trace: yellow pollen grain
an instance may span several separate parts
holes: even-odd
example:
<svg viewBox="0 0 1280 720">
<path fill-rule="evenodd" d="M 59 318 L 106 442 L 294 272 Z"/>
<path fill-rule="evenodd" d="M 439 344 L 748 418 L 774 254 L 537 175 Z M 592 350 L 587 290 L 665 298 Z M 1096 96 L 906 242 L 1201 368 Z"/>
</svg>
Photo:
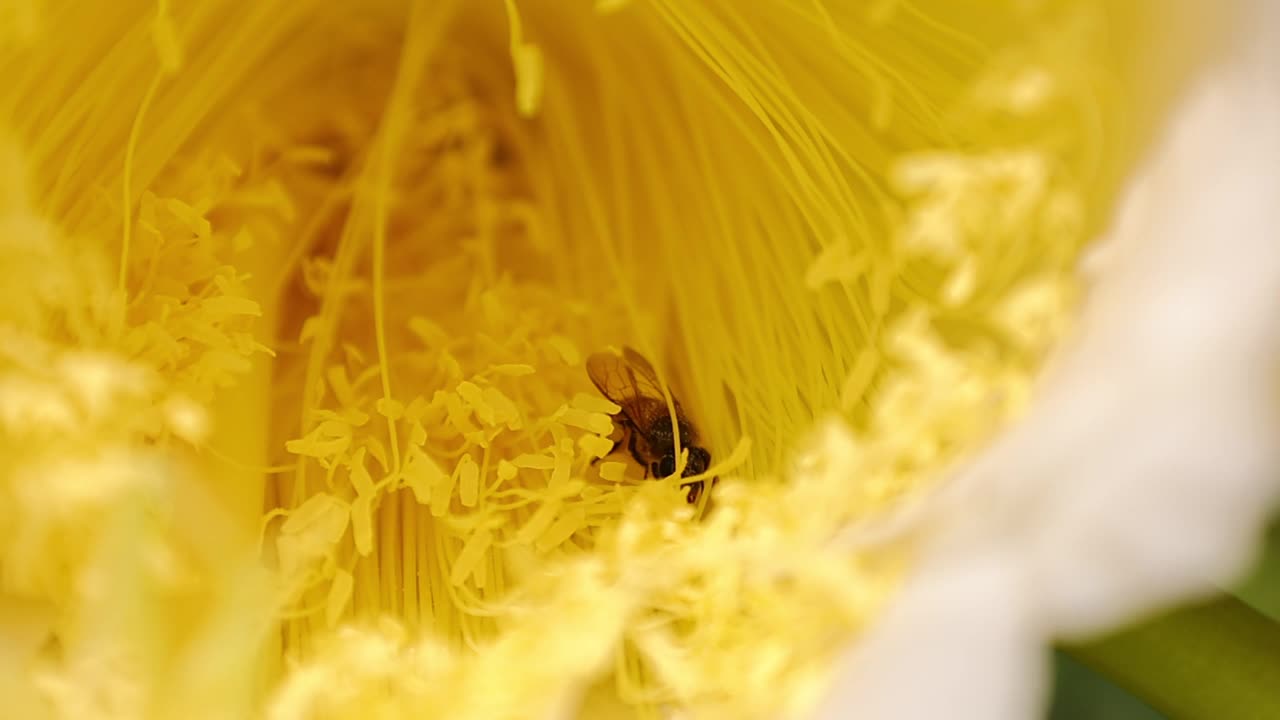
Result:
<svg viewBox="0 0 1280 720">
<path fill-rule="evenodd" d="M 457 469 L 459 488 L 459 498 L 464 507 L 472 508 L 476 506 L 480 489 L 479 467 L 470 455 L 464 455 Z"/>
<path fill-rule="evenodd" d="M 589 413 L 598 413 L 606 415 L 614 415 L 621 411 L 621 407 L 599 394 L 578 393 L 573 396 L 571 404 L 573 408 Z"/>
<path fill-rule="evenodd" d="M 580 508 L 575 508 L 559 515 L 551 526 L 540 536 L 536 542 L 538 549 L 544 552 L 559 546 L 576 532 L 585 526 L 585 512 Z"/>
<path fill-rule="evenodd" d="M 557 412 L 553 417 L 568 426 L 583 429 L 601 435 L 607 435 L 613 431 L 612 419 L 606 414 L 598 412 L 589 412 L 575 408 L 565 407 L 561 412 Z"/>
<path fill-rule="evenodd" d="M 453 473 L 443 476 L 440 481 L 433 484 L 431 488 L 430 509 L 433 516 L 438 517 L 443 517 L 449 512 L 449 506 L 453 496 L 454 488 L 460 474 L 461 464 Z"/>
<path fill-rule="evenodd" d="M 530 544 L 547 530 L 555 520 L 561 508 L 561 502 L 557 499 L 549 499 L 541 504 L 535 512 L 519 530 L 515 537 L 516 542 L 522 544 Z"/>
<path fill-rule="evenodd" d="M 455 429 L 466 435 L 473 434 L 478 429 L 471 419 L 471 410 L 460 395 L 453 393 L 444 394 L 449 421 Z"/>
<path fill-rule="evenodd" d="M 353 501 L 350 507 L 351 525 L 356 551 L 363 556 L 368 556 L 373 550 L 373 497 L 369 495 L 359 495 Z"/>
<path fill-rule="evenodd" d="M 482 399 L 486 406 L 493 410 L 493 425 L 505 425 L 508 430 L 518 430 L 523 427 L 523 423 L 518 406 L 506 395 L 499 389 L 492 387 L 484 388 Z"/>
<path fill-rule="evenodd" d="M 375 401 L 375 409 L 378 414 L 386 418 L 390 421 L 395 422 L 402 418 L 404 413 L 404 404 L 393 398 L 387 398 L 383 397 Z"/>
<path fill-rule="evenodd" d="M 621 462 L 606 461 L 599 464 L 599 474 L 602 479 L 612 482 L 619 482 L 623 479 L 626 468 L 626 464 Z"/>
<path fill-rule="evenodd" d="M 516 105 L 521 117 L 533 117 L 540 107 L 545 79 L 544 59 L 540 48 L 523 40 L 523 31 L 515 0 L 505 0 L 510 30 L 510 43 L 509 50 L 516 77 Z"/>
<path fill-rule="evenodd" d="M 354 579 L 350 573 L 338 568 L 329 589 L 325 609 L 325 620 L 328 627 L 335 627 L 349 605 L 353 593 Z"/>
<path fill-rule="evenodd" d="M 522 468 L 538 470 L 550 470 L 556 467 L 556 458 L 549 455 L 523 453 L 512 459 L 512 464 L 518 468 Z"/>
<path fill-rule="evenodd" d="M 519 469 L 514 463 L 504 459 L 499 461 L 497 469 L 497 474 L 500 479 L 504 481 L 509 481 L 513 479 L 518 475 Z"/>
<path fill-rule="evenodd" d="M 182 47 L 178 37 L 178 33 L 168 8 L 168 0 L 159 0 L 155 17 L 151 27 L 153 41 L 163 70 L 170 74 L 176 71 L 182 64 Z"/>
<path fill-rule="evenodd" d="M 496 374 L 511 377 L 521 377 L 534 374 L 537 369 L 530 365 L 517 363 L 505 363 L 490 366 L 489 370 Z M 488 390 L 492 388 L 485 388 Z"/>
<path fill-rule="evenodd" d="M 434 487 L 445 483 L 447 476 L 436 460 L 427 455 L 419 447 L 410 447 L 406 455 L 406 459 L 402 472 L 405 483 L 409 486 L 418 502 L 425 505 L 430 504 L 435 492 Z"/>
<path fill-rule="evenodd" d="M 550 478 L 549 487 L 552 491 L 562 487 L 569 482 L 572 469 L 571 465 L 574 457 L 574 449 L 571 441 L 565 438 L 563 442 L 558 444 L 553 456 L 554 462 Z"/>
<path fill-rule="evenodd" d="M 464 580 L 480 567 L 480 562 L 493 540 L 491 533 L 486 530 L 480 530 L 470 537 L 454 562 L 451 570 L 449 579 L 450 583 L 456 586 L 462 584 Z"/>
<path fill-rule="evenodd" d="M 614 447 L 614 442 L 606 437 L 594 435 L 586 435 L 578 439 L 578 445 L 584 455 L 593 458 L 601 458 L 606 456 Z"/>
<path fill-rule="evenodd" d="M 465 403 L 469 406 L 481 423 L 488 425 L 495 424 L 496 416 L 493 407 L 486 401 L 484 393 L 477 385 L 469 381 L 464 381 L 458 385 L 456 391 Z"/>
</svg>

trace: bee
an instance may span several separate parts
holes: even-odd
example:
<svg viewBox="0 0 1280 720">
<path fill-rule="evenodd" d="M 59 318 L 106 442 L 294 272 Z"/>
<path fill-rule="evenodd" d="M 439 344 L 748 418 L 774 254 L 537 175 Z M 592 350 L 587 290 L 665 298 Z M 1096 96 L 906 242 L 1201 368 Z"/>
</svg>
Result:
<svg viewBox="0 0 1280 720">
<path fill-rule="evenodd" d="M 635 350 L 625 346 L 620 354 L 604 351 L 593 354 L 586 360 L 586 369 L 591 380 L 603 395 L 622 409 L 613 416 L 617 430 L 612 451 L 625 440 L 629 453 L 645 470 L 645 477 L 669 478 L 676 470 L 675 436 L 672 426 L 672 420 L 660 382 L 651 364 Z M 694 426 L 684 414 L 679 403 L 673 399 L 680 448 L 688 448 L 688 457 L 682 478 L 703 473 L 710 464 L 710 453 L 699 445 L 699 436 Z M 696 504 L 703 489 L 704 482 L 700 480 L 680 485 L 688 490 L 686 497 L 687 503 Z"/>
</svg>

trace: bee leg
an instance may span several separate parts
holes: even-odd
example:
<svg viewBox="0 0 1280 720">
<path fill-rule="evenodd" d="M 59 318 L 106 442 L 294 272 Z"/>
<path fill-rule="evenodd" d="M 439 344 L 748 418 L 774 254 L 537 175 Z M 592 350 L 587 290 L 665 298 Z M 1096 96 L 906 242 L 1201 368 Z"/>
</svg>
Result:
<svg viewBox="0 0 1280 720">
<path fill-rule="evenodd" d="M 680 489 L 688 489 L 686 496 L 686 502 L 689 504 L 696 504 L 703 490 L 703 481 L 694 481 L 696 482 L 681 484 Z"/>
<path fill-rule="evenodd" d="M 637 446 L 638 433 L 634 432 L 630 432 L 628 440 L 628 450 L 637 463 L 646 468 L 646 474 L 647 472 L 647 464 L 641 454 Z"/>
</svg>

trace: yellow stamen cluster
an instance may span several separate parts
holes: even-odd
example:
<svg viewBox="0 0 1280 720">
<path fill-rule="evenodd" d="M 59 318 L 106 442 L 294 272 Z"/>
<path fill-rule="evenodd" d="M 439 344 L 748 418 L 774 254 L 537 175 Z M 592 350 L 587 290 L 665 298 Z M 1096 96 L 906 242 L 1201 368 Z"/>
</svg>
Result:
<svg viewBox="0 0 1280 720">
<path fill-rule="evenodd" d="M 18 32 L 0 35 L 0 129 L 15 140 L 0 147 L 0 429 L 0 632 L 13 652 L 0 655 L 0 689 L 23 717 L 532 717 L 676 709 L 709 718 L 799 715 L 822 696 L 833 657 L 889 602 L 909 546 L 848 547 L 845 532 L 926 494 L 951 465 L 986 441 L 1025 406 L 1036 369 L 1067 329 L 1075 299 L 1074 262 L 1121 169 L 1097 151 L 1098 136 L 1123 113 L 1122 96 L 1091 85 L 1114 59 L 1095 49 L 1106 3 L 975 13 L 946 2 L 850 4 L 660 0 L 591 3 L 410 1 L 359 8 L 319 2 L 156 4 L 136 1 L 98 12 L 39 2 L 21 6 Z M 651 359 L 701 434 L 720 482 L 698 508 L 686 504 L 677 479 L 649 481 L 624 450 L 608 456 L 618 408 L 594 390 L 582 366 L 589 352 L 625 343 Z"/>
</svg>

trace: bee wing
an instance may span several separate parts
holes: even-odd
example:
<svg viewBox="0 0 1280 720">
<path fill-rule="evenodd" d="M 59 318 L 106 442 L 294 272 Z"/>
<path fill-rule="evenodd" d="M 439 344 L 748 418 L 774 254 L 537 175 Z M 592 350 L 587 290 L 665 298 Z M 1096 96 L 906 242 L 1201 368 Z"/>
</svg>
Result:
<svg viewBox="0 0 1280 720">
<path fill-rule="evenodd" d="M 621 356 L 627 366 L 634 374 L 633 380 L 639 390 L 641 395 L 662 401 L 665 405 L 665 397 L 662 385 L 655 370 L 648 360 L 630 347 L 623 347 Z"/>
<path fill-rule="evenodd" d="M 586 367 L 589 377 L 604 396 L 621 407 L 630 420 L 640 427 L 649 427 L 654 419 L 659 408 L 665 414 L 665 401 L 661 385 L 651 364 L 631 348 L 624 348 L 622 354 L 606 351 L 598 352 L 587 358 Z"/>
</svg>

